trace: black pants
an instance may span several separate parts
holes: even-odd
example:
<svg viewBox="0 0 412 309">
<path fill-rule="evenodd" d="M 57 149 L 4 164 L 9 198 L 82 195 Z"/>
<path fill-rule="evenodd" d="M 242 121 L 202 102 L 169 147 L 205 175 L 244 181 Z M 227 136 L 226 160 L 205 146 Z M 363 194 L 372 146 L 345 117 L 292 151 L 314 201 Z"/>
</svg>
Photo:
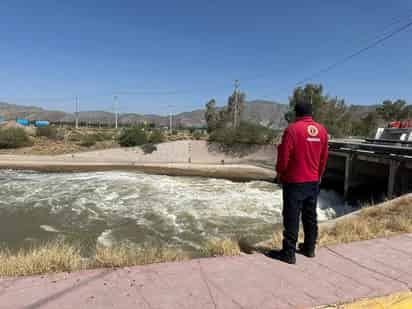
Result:
<svg viewBox="0 0 412 309">
<path fill-rule="evenodd" d="M 283 184 L 283 222 L 284 226 L 283 239 L 283 249 L 287 254 L 294 255 L 296 250 L 296 244 L 298 239 L 299 227 L 299 218 L 301 213 L 304 232 L 304 245 L 306 249 L 314 249 L 315 247 L 318 234 L 317 215 L 316 208 L 319 191 L 319 184 L 310 182 L 311 183 L 291 183 Z"/>
</svg>

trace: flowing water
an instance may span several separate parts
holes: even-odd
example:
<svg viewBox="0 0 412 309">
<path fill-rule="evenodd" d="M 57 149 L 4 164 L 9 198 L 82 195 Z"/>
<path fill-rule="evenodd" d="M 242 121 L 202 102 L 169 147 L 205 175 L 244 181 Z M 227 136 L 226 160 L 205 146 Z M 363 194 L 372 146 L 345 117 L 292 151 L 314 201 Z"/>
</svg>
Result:
<svg viewBox="0 0 412 309">
<path fill-rule="evenodd" d="M 218 179 L 191 177 L 176 177 L 149 175 L 141 173 L 109 172 L 54 174 L 31 172 L 20 172 L 4 170 L 0 172 L 0 244 L 13 249 L 27 246 L 36 242 L 58 238 L 111 246 L 121 242 L 130 242 L 139 246 L 150 245 L 174 247 L 189 251 L 200 248 L 205 241 L 211 238 L 248 237 L 257 241 L 269 238 L 276 224 L 281 223 L 281 190 L 277 185 L 265 182 L 256 182 L 241 183 Z M 350 209 L 335 192 L 321 192 L 318 208 L 319 220 L 326 220 L 341 215 Z"/>
</svg>

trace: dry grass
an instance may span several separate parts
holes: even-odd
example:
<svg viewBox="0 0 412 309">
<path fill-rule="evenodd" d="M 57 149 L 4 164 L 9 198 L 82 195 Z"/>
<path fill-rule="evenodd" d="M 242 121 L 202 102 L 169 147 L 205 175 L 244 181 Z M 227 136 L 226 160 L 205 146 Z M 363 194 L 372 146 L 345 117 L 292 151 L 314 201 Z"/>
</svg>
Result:
<svg viewBox="0 0 412 309">
<path fill-rule="evenodd" d="M 342 243 L 386 237 L 406 233 L 412 233 L 412 195 L 407 195 L 385 203 L 379 206 L 370 207 L 362 209 L 357 216 L 351 216 L 337 221 L 336 224 L 330 227 L 320 227 L 318 245 L 324 246 Z M 272 247 L 280 248 L 282 239 L 282 231 L 276 231 L 273 236 L 272 243 Z M 303 233 L 301 232 L 299 236 L 300 241 L 303 241 Z"/>
<path fill-rule="evenodd" d="M 241 251 L 239 244 L 237 241 L 228 239 L 214 239 L 209 241 L 208 241 L 202 250 L 203 255 L 206 256 L 212 257 L 213 256 L 235 256 L 240 255 Z"/>
<path fill-rule="evenodd" d="M 188 259 L 189 257 L 178 251 L 170 249 L 154 248 L 141 249 L 139 250 L 133 249 L 126 246 L 119 246 L 113 248 L 97 247 L 94 259 L 93 267 L 104 267 L 106 268 L 121 267 L 150 264 L 164 262 L 173 262 Z"/>
<path fill-rule="evenodd" d="M 109 268 L 124 267 L 157 263 L 166 262 L 172 262 L 190 259 L 190 256 L 180 251 L 167 248 L 132 248 L 125 245 L 109 248 L 97 246 L 95 251 L 91 257 L 86 258 L 81 255 L 81 251 L 79 247 L 65 243 L 61 241 L 54 241 L 26 250 L 21 250 L 17 253 L 13 253 L 7 249 L 0 251 L 0 276 L 23 276 L 34 275 L 57 272 L 70 272 L 88 269 L 99 268 Z M 204 249 L 198 254 L 204 257 L 222 256 L 225 255 L 231 256 L 240 254 L 240 250 L 237 242 L 230 240 L 214 240 L 207 243 Z"/>
<path fill-rule="evenodd" d="M 50 242 L 41 247 L 33 248 L 29 250 L 22 250 L 14 254 L 7 250 L 0 252 L 0 276 L 19 276 L 40 274 L 44 273 L 80 270 L 86 267 L 85 261 L 80 254 L 80 250 L 70 245 L 65 244 L 61 242 Z"/>
</svg>

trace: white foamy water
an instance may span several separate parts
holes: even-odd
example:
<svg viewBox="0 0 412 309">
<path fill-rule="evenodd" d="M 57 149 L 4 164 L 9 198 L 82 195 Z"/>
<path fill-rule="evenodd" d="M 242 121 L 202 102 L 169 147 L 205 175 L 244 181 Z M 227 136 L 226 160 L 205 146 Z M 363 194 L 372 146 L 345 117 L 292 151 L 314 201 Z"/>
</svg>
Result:
<svg viewBox="0 0 412 309">
<path fill-rule="evenodd" d="M 48 232 L 59 233 L 59 231 L 53 227 L 48 225 L 40 225 L 40 228 L 43 230 Z"/>
<path fill-rule="evenodd" d="M 269 237 L 275 225 L 281 222 L 282 192 L 277 185 L 264 182 L 237 183 L 226 180 L 191 177 L 173 177 L 121 172 L 78 173 L 68 174 L 52 174 L 28 172 L 0 171 L 0 243 L 18 247 L 27 239 L 49 239 L 57 235 L 74 240 L 86 240 L 108 246 L 121 241 L 126 241 L 138 244 L 159 244 L 165 246 L 175 246 L 191 249 L 200 247 L 203 242 L 211 237 L 235 237 L 244 236 L 262 240 Z M 322 192 L 319 203 L 318 212 L 320 220 L 326 220 L 345 213 L 347 209 L 339 196 L 332 192 Z"/>
</svg>

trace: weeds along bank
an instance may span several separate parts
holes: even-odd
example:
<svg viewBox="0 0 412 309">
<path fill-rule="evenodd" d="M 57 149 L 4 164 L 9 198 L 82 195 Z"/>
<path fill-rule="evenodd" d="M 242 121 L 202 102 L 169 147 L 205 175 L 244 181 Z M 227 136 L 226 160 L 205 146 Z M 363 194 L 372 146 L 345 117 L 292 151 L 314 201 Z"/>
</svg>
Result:
<svg viewBox="0 0 412 309">
<path fill-rule="evenodd" d="M 82 252 L 84 248 L 59 241 L 52 241 L 29 249 L 12 252 L 4 249 L 0 251 L 0 276 L 8 277 L 17 276 L 25 276 L 57 272 L 70 272 L 96 268 L 112 268 L 151 264 L 155 263 L 183 261 L 194 257 L 180 251 L 164 248 L 144 248 L 134 249 L 125 245 L 109 248 L 98 246 L 94 249 L 92 254 L 86 258 Z M 240 250 L 238 245 L 235 241 L 229 240 L 217 240 L 207 242 L 204 247 L 197 253 L 196 257 L 234 256 L 240 254 Z"/>
</svg>

